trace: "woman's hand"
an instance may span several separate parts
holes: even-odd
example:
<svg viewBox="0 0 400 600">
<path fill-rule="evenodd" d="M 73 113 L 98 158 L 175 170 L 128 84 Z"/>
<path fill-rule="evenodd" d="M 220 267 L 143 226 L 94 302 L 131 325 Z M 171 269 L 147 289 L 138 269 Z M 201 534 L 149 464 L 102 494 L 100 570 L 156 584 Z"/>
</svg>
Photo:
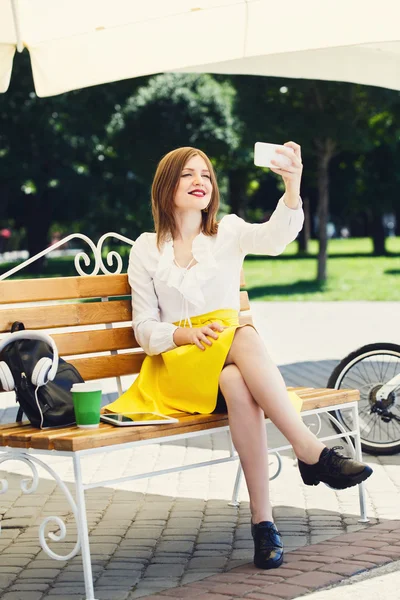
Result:
<svg viewBox="0 0 400 600">
<path fill-rule="evenodd" d="M 300 193 L 300 189 L 303 166 L 301 156 L 301 146 L 293 142 L 287 142 L 284 144 L 285 148 L 275 150 L 279 154 L 281 154 L 287 157 L 291 160 L 291 165 L 279 168 L 279 161 L 272 160 L 271 163 L 278 166 L 274 168 L 271 167 L 271 171 L 281 176 L 285 185 L 287 195 L 294 200 L 299 198 Z M 292 148 L 293 152 L 289 149 L 285 149 Z"/>
<path fill-rule="evenodd" d="M 217 331 L 220 332 L 226 329 L 217 322 L 214 322 L 207 326 L 187 328 L 178 328 L 174 334 L 174 341 L 178 346 L 188 344 L 196 345 L 200 349 L 204 351 L 206 349 L 204 344 L 211 346 L 213 342 L 208 338 L 218 339 Z"/>
</svg>

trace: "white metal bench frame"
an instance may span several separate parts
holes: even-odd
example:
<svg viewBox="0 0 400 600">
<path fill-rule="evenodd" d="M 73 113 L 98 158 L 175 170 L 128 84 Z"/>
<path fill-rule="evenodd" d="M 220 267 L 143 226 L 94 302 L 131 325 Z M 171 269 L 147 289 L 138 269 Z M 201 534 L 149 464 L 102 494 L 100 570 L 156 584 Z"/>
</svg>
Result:
<svg viewBox="0 0 400 600">
<path fill-rule="evenodd" d="M 58 524 L 59 530 L 57 534 L 50 532 L 47 536 L 54 542 L 63 540 L 66 535 L 66 526 L 63 520 L 57 516 L 45 517 L 39 528 L 39 538 L 42 549 L 52 558 L 58 560 L 68 560 L 73 557 L 81 550 L 82 554 L 86 600 L 95 600 L 86 510 L 85 491 L 91 489 L 206 466 L 216 465 L 240 460 L 232 442 L 228 425 L 194 432 L 184 433 L 84 450 L 70 451 L 30 449 L 4 446 L 0 448 L 0 465 L 9 460 L 19 460 L 29 466 L 32 472 L 32 480 L 23 479 L 20 483 L 21 491 L 26 494 L 34 493 L 39 483 L 38 465 L 53 477 L 64 493 L 77 522 L 77 541 L 72 551 L 67 555 L 61 556 L 50 549 L 46 540 L 46 525 L 52 522 Z M 223 458 L 150 472 L 127 476 L 91 483 L 84 483 L 82 473 L 81 459 L 91 455 L 127 449 L 131 447 L 175 441 L 213 434 L 227 431 L 230 447 L 229 455 Z M 94 267 L 91 273 L 86 273 L 82 270 L 80 260 L 84 261 L 87 268 L 90 264 L 90 258 L 86 253 L 80 252 L 75 256 L 75 267 L 80 275 L 96 275 L 100 271 L 104 274 L 119 274 L 122 269 L 122 259 L 116 251 L 109 252 L 106 259 L 109 267 L 116 261 L 116 269 L 111 271 L 103 264 L 102 249 L 105 240 L 109 237 L 113 237 L 133 246 L 134 241 L 116 233 L 103 234 L 96 246 L 86 235 L 74 234 L 68 236 L 47 249 L 0 276 L 0 281 L 5 279 L 74 238 L 79 238 L 86 242 L 92 250 L 94 258 Z M 361 462 L 362 456 L 358 409 L 358 401 L 331 406 L 301 412 L 302 418 L 312 416 L 317 418 L 318 424 L 317 437 L 321 429 L 321 414 L 326 414 L 341 432 L 328 436 L 320 437 L 321 442 L 345 438 L 354 457 Z M 72 459 L 73 465 L 76 502 L 65 484 L 54 470 L 40 457 L 50 456 L 63 456 Z M 352 431 L 345 430 L 342 425 L 330 412 L 334 410 L 349 410 L 352 416 L 354 427 Z M 368 522 L 366 511 L 366 498 L 364 484 L 359 484 L 360 522 Z M 238 497 L 242 474 L 241 466 L 239 461 L 237 473 L 230 505 L 239 506 Z M 292 448 L 290 443 L 269 449 L 270 453 L 275 454 L 278 460 L 277 472 L 270 479 L 276 478 L 281 472 L 281 459 L 279 453 Z M 8 486 L 7 479 L 0 479 L 0 494 L 6 493 Z M 119 376 L 117 382 L 119 394 L 123 392 Z M 266 418 L 266 425 L 271 424 L 270 420 Z"/>
</svg>

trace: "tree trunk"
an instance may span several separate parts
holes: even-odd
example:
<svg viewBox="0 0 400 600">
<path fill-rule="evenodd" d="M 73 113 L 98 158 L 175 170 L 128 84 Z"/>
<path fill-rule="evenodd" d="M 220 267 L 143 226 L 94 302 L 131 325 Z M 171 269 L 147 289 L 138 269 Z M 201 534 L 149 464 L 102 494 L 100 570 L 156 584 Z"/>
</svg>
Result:
<svg viewBox="0 0 400 600">
<path fill-rule="evenodd" d="M 299 234 L 298 241 L 298 254 L 308 254 L 308 249 L 311 231 L 310 230 L 310 202 L 308 197 L 303 197 L 303 209 L 305 218 L 303 228 Z"/>
<path fill-rule="evenodd" d="M 237 168 L 229 171 L 228 174 L 228 183 L 229 203 L 231 208 L 231 212 L 245 219 L 245 215 L 247 206 L 247 197 L 246 193 L 247 183 L 247 172 L 243 169 Z"/>
<path fill-rule="evenodd" d="M 334 153 L 335 143 L 329 138 L 325 140 L 319 140 L 316 142 L 317 148 L 317 159 L 318 199 L 317 216 L 318 214 L 318 232 L 319 244 L 318 267 L 317 278 L 319 282 L 325 282 L 327 278 L 327 226 L 329 211 L 329 163 Z"/>
<path fill-rule="evenodd" d="M 40 197 L 30 198 L 25 198 L 24 207 L 24 215 L 23 220 L 27 233 L 27 247 L 30 258 L 47 248 L 49 244 L 49 232 L 52 221 L 52 216 L 50 194 L 50 190 L 45 190 Z M 46 258 L 43 257 L 27 267 L 27 271 L 33 274 L 42 274 Z"/>
<path fill-rule="evenodd" d="M 385 244 L 386 242 L 386 238 L 385 231 L 382 220 L 382 213 L 373 214 L 372 217 L 372 232 L 371 230 L 373 245 L 373 254 L 376 256 L 383 256 L 387 255 L 387 252 Z"/>
</svg>

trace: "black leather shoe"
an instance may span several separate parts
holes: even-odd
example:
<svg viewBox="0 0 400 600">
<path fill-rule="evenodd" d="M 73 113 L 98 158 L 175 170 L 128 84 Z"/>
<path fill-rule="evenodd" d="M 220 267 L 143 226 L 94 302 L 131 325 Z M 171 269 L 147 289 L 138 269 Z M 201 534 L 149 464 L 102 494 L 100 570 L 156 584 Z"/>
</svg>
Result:
<svg viewBox="0 0 400 600">
<path fill-rule="evenodd" d="M 309 465 L 298 459 L 298 465 L 303 482 L 307 485 L 317 485 L 321 482 L 325 483 L 333 489 L 345 489 L 356 485 L 367 479 L 373 472 L 371 468 L 367 465 L 340 454 L 336 450 L 343 446 L 337 446 L 333 448 L 324 448 L 317 463 L 312 465 Z"/>
<path fill-rule="evenodd" d="M 263 521 L 257 524 L 251 524 L 251 531 L 254 542 L 255 551 L 254 552 L 254 565 L 261 569 L 270 569 L 279 567 L 283 561 L 283 546 L 280 534 L 273 522 L 267 521 Z"/>
</svg>

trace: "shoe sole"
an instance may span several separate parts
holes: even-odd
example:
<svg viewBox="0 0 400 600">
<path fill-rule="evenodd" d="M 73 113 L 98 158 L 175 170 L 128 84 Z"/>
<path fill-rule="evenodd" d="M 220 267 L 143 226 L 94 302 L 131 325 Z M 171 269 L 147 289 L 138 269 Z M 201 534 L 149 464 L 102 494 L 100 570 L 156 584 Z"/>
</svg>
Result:
<svg viewBox="0 0 400 600">
<path fill-rule="evenodd" d="M 279 560 L 274 562 L 269 565 L 264 563 L 265 564 L 257 564 L 256 560 L 255 559 L 253 560 L 254 564 L 254 566 L 260 569 L 266 570 L 275 568 L 279 568 L 282 564 L 284 559 L 283 554 L 282 556 Z"/>
<path fill-rule="evenodd" d="M 349 488 L 358 485 L 364 481 L 372 475 L 373 471 L 370 467 L 366 466 L 360 473 L 354 476 L 350 479 L 347 477 L 342 480 L 338 479 L 334 486 L 333 486 L 326 482 L 322 481 L 326 486 L 332 489 L 336 490 L 340 490 Z M 317 486 L 322 480 L 306 481 L 303 480 L 306 485 Z"/>
</svg>

